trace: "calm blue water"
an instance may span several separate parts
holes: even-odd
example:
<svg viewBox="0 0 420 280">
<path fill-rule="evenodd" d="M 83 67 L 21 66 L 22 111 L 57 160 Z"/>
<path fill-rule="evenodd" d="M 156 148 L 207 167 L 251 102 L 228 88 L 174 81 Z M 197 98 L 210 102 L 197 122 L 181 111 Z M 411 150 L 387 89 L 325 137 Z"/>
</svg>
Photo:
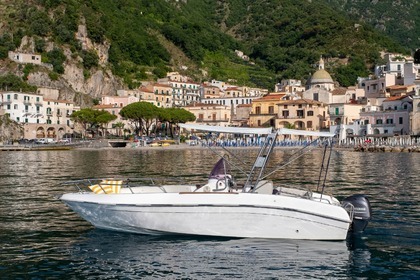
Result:
<svg viewBox="0 0 420 280">
<path fill-rule="evenodd" d="M 328 192 L 341 199 L 355 193 L 364 193 L 369 196 L 373 210 L 373 219 L 364 235 L 350 238 L 345 242 L 296 241 L 179 237 L 154 237 L 105 231 L 96 229 L 73 213 L 54 196 L 71 191 L 57 184 L 72 179 L 94 177 L 177 176 L 186 175 L 194 182 L 201 182 L 202 177 L 206 178 L 216 160 L 215 156 L 207 150 L 155 150 L 115 149 L 107 150 L 41 151 L 27 152 L 0 152 L 0 279 L 194 279 L 351 279 L 420 279 L 420 154 L 398 153 L 362 153 L 339 151 L 333 153 Z M 322 158 L 321 151 L 313 151 L 289 166 L 286 172 L 277 174 L 275 180 L 285 184 L 297 181 L 312 186 L 318 178 L 317 168 Z M 275 150 L 274 160 L 279 163 L 290 157 L 292 150 Z M 238 150 L 239 156 L 247 161 L 256 150 Z"/>
</svg>

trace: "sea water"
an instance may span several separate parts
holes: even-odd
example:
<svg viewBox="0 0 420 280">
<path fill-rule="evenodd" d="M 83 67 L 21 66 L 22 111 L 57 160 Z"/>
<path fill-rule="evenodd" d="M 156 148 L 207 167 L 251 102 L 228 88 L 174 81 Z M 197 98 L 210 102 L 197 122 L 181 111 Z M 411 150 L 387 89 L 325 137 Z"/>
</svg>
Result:
<svg viewBox="0 0 420 280">
<path fill-rule="evenodd" d="M 288 279 L 411 279 L 420 278 L 420 154 L 400 153 L 360 153 L 349 151 L 333 151 L 326 191 L 341 199 L 356 193 L 364 193 L 370 198 L 373 214 L 372 220 L 363 235 L 351 236 L 345 241 L 339 242 L 285 240 L 245 239 L 176 236 L 160 237 L 121 233 L 96 229 L 75 214 L 57 199 L 57 195 L 74 190 L 60 185 L 64 181 L 83 178 L 130 177 L 185 177 L 194 184 L 205 181 L 217 157 L 214 153 L 199 147 L 193 149 L 166 150 L 162 147 L 155 150 L 129 149 L 2 152 L 0 159 L 0 279 Z M 317 187 L 319 166 L 322 159 L 322 151 L 316 149 L 306 154 L 274 176 L 274 182 L 287 185 L 297 183 L 309 188 Z M 271 168 L 286 162 L 298 151 L 293 149 L 276 149 L 272 156 Z M 257 150 L 237 149 L 236 154 L 246 164 L 250 164 Z"/>
</svg>

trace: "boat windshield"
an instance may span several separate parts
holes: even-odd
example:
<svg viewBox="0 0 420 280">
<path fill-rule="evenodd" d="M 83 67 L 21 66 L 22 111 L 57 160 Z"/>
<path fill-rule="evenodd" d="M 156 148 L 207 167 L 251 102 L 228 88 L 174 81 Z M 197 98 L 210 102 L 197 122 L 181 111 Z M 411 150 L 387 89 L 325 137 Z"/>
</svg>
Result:
<svg viewBox="0 0 420 280">
<path fill-rule="evenodd" d="M 223 178 L 226 176 L 224 175 L 230 174 L 230 167 L 227 161 L 223 158 L 221 158 L 215 165 L 212 170 L 209 176 L 209 179 L 218 179 Z"/>
</svg>

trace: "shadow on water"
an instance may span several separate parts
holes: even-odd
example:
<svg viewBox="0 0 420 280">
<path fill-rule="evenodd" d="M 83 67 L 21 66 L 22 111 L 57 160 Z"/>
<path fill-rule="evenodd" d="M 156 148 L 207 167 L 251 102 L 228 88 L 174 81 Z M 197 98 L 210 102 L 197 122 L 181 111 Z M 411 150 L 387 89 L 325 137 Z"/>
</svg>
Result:
<svg viewBox="0 0 420 280">
<path fill-rule="evenodd" d="M 215 277 L 224 279 L 233 278 L 263 278 L 278 275 L 301 278 L 327 276 L 331 277 L 346 273 L 350 253 L 345 242 L 335 242 L 251 239 L 186 236 L 148 236 L 113 232 L 95 229 L 84 234 L 76 241 L 69 244 L 64 253 L 70 255 L 73 261 L 83 263 L 83 273 L 88 273 L 79 276 L 88 276 L 98 270 L 105 269 L 113 272 L 118 271 L 118 277 L 143 277 L 147 276 L 160 277 L 186 277 L 206 279 Z M 105 263 L 108 268 L 102 268 Z"/>
</svg>

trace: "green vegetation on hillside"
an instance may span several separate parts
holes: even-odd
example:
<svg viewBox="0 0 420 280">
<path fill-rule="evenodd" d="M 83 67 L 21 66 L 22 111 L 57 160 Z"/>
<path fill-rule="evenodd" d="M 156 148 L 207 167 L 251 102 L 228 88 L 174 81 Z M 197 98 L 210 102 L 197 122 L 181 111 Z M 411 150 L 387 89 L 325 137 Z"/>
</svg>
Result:
<svg viewBox="0 0 420 280">
<path fill-rule="evenodd" d="M 8 28 L 12 30 L 13 37 L 5 33 L 0 35 L 0 59 L 5 57 L 8 50 L 15 49 L 23 35 L 35 37 L 35 49 L 55 68 L 49 77 L 56 77 L 64 71 L 63 64 L 66 58 L 58 46 L 64 45 L 71 50 L 73 58 L 81 57 L 86 78 L 92 69 L 100 67 L 98 55 L 92 51 L 84 51 L 75 37 L 79 24 L 86 24 L 88 37 L 96 44 L 109 44 L 109 66 L 116 75 L 120 76 L 129 88 L 137 88 L 144 79 L 163 77 L 166 72 L 172 69 L 182 71 L 174 63 L 172 50 L 162 41 L 170 42 L 195 64 L 184 73 L 202 80 L 201 69 L 209 73 L 204 79 L 235 80 L 238 84 L 271 88 L 281 78 L 306 79 L 310 73 L 315 71 L 314 65 L 322 55 L 326 60 L 327 70 L 343 85 L 353 85 L 358 76 L 366 75 L 369 68 L 378 61 L 380 51 L 408 52 L 404 48 L 366 25 L 354 25 L 358 22 L 349 19 L 321 1 L 289 0 L 228 0 L 224 1 L 202 0 L 177 1 L 171 0 L 129 0 L 125 1 L 103 0 L 52 0 L 36 0 L 33 4 L 18 0 L 14 11 L 8 14 Z M 241 50 L 252 59 L 249 63 L 236 56 L 235 50 Z M 47 42 L 54 42 L 55 49 L 46 50 Z M 338 61 L 350 63 L 342 65 Z"/>
<path fill-rule="evenodd" d="M 420 47 L 420 2 L 417 0 L 410 0 L 398 1 L 392 0 L 370 1 L 326 0 L 325 0 L 333 8 L 349 15 L 349 17 L 362 20 L 376 29 L 393 38 L 401 44 L 414 50 Z"/>
</svg>

